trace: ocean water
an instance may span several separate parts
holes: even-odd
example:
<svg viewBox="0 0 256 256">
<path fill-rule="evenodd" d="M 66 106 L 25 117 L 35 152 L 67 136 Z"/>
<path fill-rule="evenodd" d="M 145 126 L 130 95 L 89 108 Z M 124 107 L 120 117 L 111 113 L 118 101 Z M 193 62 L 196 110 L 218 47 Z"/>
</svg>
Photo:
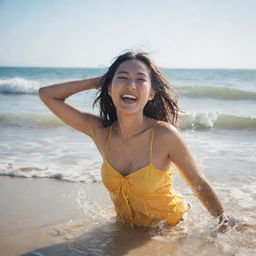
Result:
<svg viewBox="0 0 256 256">
<path fill-rule="evenodd" d="M 180 130 L 188 144 L 202 172 L 220 196 L 228 211 L 232 212 L 240 219 L 252 225 L 256 224 L 255 210 L 256 186 L 256 70 L 191 69 L 162 69 L 170 82 L 176 88 L 179 95 L 179 103 L 185 114 L 180 125 Z M 102 162 L 101 156 L 90 138 L 68 126 L 51 113 L 41 101 L 37 94 L 39 87 L 45 86 L 59 82 L 84 78 L 103 74 L 107 70 L 103 68 L 42 68 L 0 67 L 0 175 L 27 178 L 48 178 L 57 179 L 61 182 L 101 183 L 100 169 Z M 174 188 L 189 201 L 194 202 L 189 218 L 190 226 L 180 238 L 178 230 L 174 231 L 179 242 L 185 233 L 187 238 L 181 243 L 178 251 L 174 255 L 256 255 L 256 232 L 253 228 L 237 232 L 233 230 L 225 236 L 206 239 L 205 235 L 211 222 L 209 215 L 201 205 L 197 202 L 189 188 L 185 185 L 179 174 L 175 172 L 174 179 Z M 70 97 L 67 101 L 84 110 L 98 114 L 98 108 L 93 109 L 92 104 L 96 94 L 96 89 L 79 93 Z M 81 207 L 91 210 L 85 212 L 89 217 L 98 216 L 97 223 L 102 219 L 104 209 L 95 211 L 83 198 L 83 192 L 73 197 Z M 175 239 L 169 235 L 164 236 L 163 231 L 160 235 L 154 232 L 153 237 L 162 243 Z M 168 255 L 159 246 L 158 251 L 164 255 Z M 133 255 L 144 255 L 146 248 L 141 252 Z M 194 252 L 189 253 L 192 245 Z M 111 215 L 104 215 L 111 220 Z"/>
</svg>

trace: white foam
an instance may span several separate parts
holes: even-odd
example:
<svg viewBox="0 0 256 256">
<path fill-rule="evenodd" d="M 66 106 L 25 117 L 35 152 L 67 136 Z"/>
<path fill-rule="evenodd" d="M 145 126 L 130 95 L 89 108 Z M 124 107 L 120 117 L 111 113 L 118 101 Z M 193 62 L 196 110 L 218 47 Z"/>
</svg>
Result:
<svg viewBox="0 0 256 256">
<path fill-rule="evenodd" d="M 8 163 L 7 165 L 0 168 L 0 175 L 5 176 L 17 177 L 24 178 L 51 178 L 60 180 L 64 181 L 75 182 L 81 182 L 90 183 L 101 182 L 100 172 L 95 172 L 95 168 L 91 168 L 81 169 L 82 164 L 77 167 L 67 165 L 67 166 L 63 165 L 60 167 L 55 164 L 49 164 L 46 166 L 42 166 L 42 164 L 38 165 L 35 163 L 31 166 L 25 166 L 27 165 L 19 166 L 16 163 L 15 165 Z M 85 166 L 89 166 L 88 162 Z"/>
<path fill-rule="evenodd" d="M 18 94 L 22 93 L 27 94 L 36 94 L 39 88 L 39 87 L 43 85 L 43 83 L 36 80 L 28 80 L 23 78 L 17 77 L 13 77 L 15 78 L 7 79 L 0 79 L 0 93 L 9 93 Z"/>
<path fill-rule="evenodd" d="M 218 117 L 218 113 L 216 112 L 209 112 L 205 111 L 207 112 L 190 112 L 186 113 L 185 117 L 185 121 L 193 126 L 194 129 L 196 127 L 194 126 L 199 126 L 208 128 L 212 128 Z"/>
<path fill-rule="evenodd" d="M 217 128 L 226 129 L 231 129 L 231 130 L 251 128 L 255 129 L 256 125 L 256 120 L 253 116 L 249 117 L 231 115 L 216 111 L 190 111 L 192 112 L 187 112 L 183 115 L 181 117 L 177 125 L 182 129 L 190 129 L 194 130 L 207 129 Z"/>
</svg>

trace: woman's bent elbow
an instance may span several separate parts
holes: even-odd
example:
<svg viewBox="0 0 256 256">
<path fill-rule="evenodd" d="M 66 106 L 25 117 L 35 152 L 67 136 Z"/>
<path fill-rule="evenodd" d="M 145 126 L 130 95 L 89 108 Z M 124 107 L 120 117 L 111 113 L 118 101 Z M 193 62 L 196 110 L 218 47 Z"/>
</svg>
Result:
<svg viewBox="0 0 256 256">
<path fill-rule="evenodd" d="M 44 87 L 40 87 L 38 90 L 38 96 L 39 96 L 42 101 L 44 97 L 45 99 L 46 95 L 46 89 Z"/>
</svg>

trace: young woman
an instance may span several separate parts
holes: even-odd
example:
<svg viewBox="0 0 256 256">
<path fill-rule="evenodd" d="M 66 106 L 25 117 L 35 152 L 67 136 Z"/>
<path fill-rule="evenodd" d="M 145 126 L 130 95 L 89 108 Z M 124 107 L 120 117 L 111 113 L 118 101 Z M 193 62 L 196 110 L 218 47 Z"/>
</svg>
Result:
<svg viewBox="0 0 256 256">
<path fill-rule="evenodd" d="M 220 230 L 226 230 L 228 225 L 234 225 L 234 219 L 225 215 L 223 205 L 213 189 L 202 175 L 185 141 L 175 126 L 180 112 L 175 96 L 175 92 L 164 77 L 160 70 L 152 61 L 146 53 L 131 51 L 117 57 L 106 73 L 101 77 L 95 77 L 52 85 L 40 88 L 39 93 L 40 98 L 52 112 L 67 124 L 91 137 L 95 143 L 104 160 L 101 171 L 103 183 L 109 191 L 116 210 L 118 220 L 122 220 L 134 226 L 150 226 L 164 220 L 169 226 L 178 223 L 189 207 L 185 200 L 180 196 L 175 194 L 172 188 L 172 180 L 173 164 L 176 166 L 182 176 L 203 204 L 214 217 L 218 217 L 220 222 Z M 80 110 L 65 101 L 70 96 L 80 91 L 99 88 L 99 94 L 95 101 L 100 106 L 100 117 Z"/>
</svg>

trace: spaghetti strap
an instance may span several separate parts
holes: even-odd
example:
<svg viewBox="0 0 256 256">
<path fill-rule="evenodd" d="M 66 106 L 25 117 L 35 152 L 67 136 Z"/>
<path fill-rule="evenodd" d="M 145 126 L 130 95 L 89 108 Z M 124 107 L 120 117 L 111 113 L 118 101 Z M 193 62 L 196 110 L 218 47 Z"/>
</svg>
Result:
<svg viewBox="0 0 256 256">
<path fill-rule="evenodd" d="M 155 124 L 152 130 L 151 136 L 150 151 L 150 164 L 152 159 L 152 154 L 153 142 L 154 134 L 156 126 L 156 124 Z"/>
<path fill-rule="evenodd" d="M 106 149 L 104 157 L 105 160 L 107 158 L 108 150 L 109 150 L 109 146 L 111 135 L 113 124 L 114 123 L 112 123 L 109 130 L 108 136 Z"/>
</svg>

